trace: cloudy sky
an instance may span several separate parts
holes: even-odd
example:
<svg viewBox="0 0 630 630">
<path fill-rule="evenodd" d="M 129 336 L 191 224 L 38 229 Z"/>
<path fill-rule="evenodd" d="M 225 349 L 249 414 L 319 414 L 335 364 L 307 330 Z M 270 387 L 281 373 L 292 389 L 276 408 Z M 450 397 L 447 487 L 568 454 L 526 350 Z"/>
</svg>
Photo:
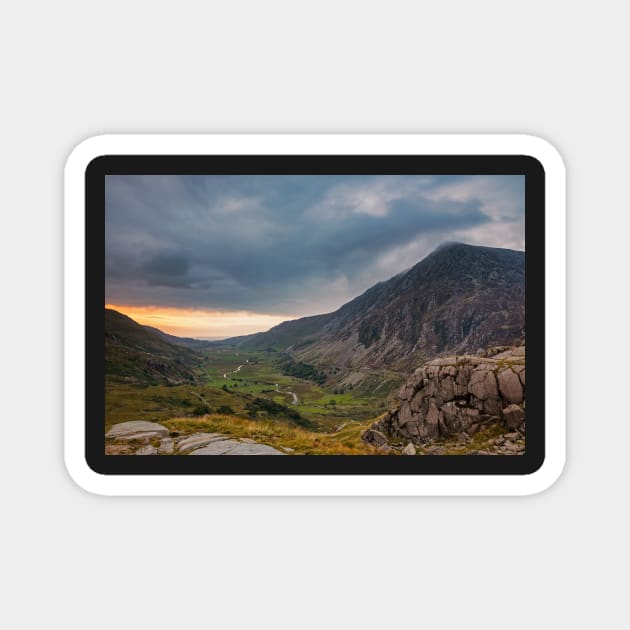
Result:
<svg viewBox="0 0 630 630">
<path fill-rule="evenodd" d="M 265 330 L 283 320 L 334 310 L 378 281 L 384 280 L 414 265 L 444 240 L 524 250 L 524 178 L 520 176 L 269 176 L 106 176 L 106 302 L 142 323 L 152 324 L 174 334 L 208 338 L 217 338 Z"/>
</svg>

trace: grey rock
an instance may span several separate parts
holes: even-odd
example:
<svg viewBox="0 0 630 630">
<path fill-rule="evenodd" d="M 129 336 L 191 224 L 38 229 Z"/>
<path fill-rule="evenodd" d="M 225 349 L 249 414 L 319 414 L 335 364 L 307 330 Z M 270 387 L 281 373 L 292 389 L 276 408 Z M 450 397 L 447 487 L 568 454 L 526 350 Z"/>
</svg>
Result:
<svg viewBox="0 0 630 630">
<path fill-rule="evenodd" d="M 439 416 L 439 412 L 435 403 L 431 402 L 429 408 L 426 418 L 426 422 L 427 428 L 429 432 L 429 436 L 434 438 L 439 436 L 438 424 Z"/>
<path fill-rule="evenodd" d="M 460 384 L 456 382 L 454 386 L 454 393 L 456 397 L 461 397 L 465 396 L 468 392 L 468 389 L 467 384 Z"/>
<path fill-rule="evenodd" d="M 141 440 L 144 439 L 146 440 L 158 437 L 166 437 L 170 434 L 167 428 L 157 423 L 145 421 L 129 421 L 113 425 L 106 435 L 106 438 L 111 439 L 125 441 Z"/>
<path fill-rule="evenodd" d="M 135 455 L 156 455 L 159 453 L 158 452 L 157 448 L 152 445 L 147 445 L 140 447 L 135 453 Z"/>
<path fill-rule="evenodd" d="M 416 419 L 408 423 L 405 427 L 405 431 L 408 436 L 413 437 L 420 437 L 421 433 L 421 427 L 420 420 Z"/>
<path fill-rule="evenodd" d="M 484 400 L 482 405 L 481 410 L 490 415 L 497 415 L 502 413 L 502 403 L 501 399 L 497 398 L 489 398 Z"/>
<path fill-rule="evenodd" d="M 439 393 L 439 397 L 442 402 L 446 402 L 451 401 L 455 397 L 454 382 L 451 376 L 447 374 L 440 382 Z"/>
<path fill-rule="evenodd" d="M 163 438 L 160 442 L 158 449 L 158 453 L 161 454 L 168 455 L 173 454 L 174 450 L 174 440 L 171 438 Z"/>
<path fill-rule="evenodd" d="M 205 446 L 213 442 L 226 440 L 228 436 L 216 433 L 197 433 L 181 438 L 177 443 L 177 449 L 179 453 L 184 453 L 191 450 Z"/>
<path fill-rule="evenodd" d="M 254 444 L 248 443 L 240 443 L 226 454 L 233 455 L 285 455 L 285 454 L 270 446 L 258 443 Z"/>
<path fill-rule="evenodd" d="M 498 372 L 497 378 L 500 394 L 509 403 L 520 403 L 523 399 L 523 388 L 520 380 L 517 374 L 510 368 L 504 368 Z"/>
<path fill-rule="evenodd" d="M 419 390 L 412 399 L 409 404 L 411 411 L 416 413 L 420 411 L 422 407 L 422 403 L 424 399 L 424 390 Z"/>
<path fill-rule="evenodd" d="M 437 445 L 429 445 L 431 446 L 427 446 L 424 450 L 426 455 L 439 455 L 443 454 L 445 449 L 444 448 Z"/>
<path fill-rule="evenodd" d="M 362 439 L 365 441 L 376 446 L 380 446 L 389 443 L 386 435 L 380 431 L 375 429 L 369 429 L 363 434 Z"/>
<path fill-rule="evenodd" d="M 525 413 L 522 408 L 515 404 L 511 404 L 503 410 L 503 415 L 506 426 L 510 429 L 518 429 L 525 419 Z"/>
<path fill-rule="evenodd" d="M 410 442 L 402 449 L 401 454 L 404 455 L 416 455 L 416 449 L 412 442 Z"/>
<path fill-rule="evenodd" d="M 440 367 L 439 362 L 436 366 L 435 361 L 428 364 L 426 374 L 427 374 L 427 378 L 432 379 L 436 379 L 439 375 Z"/>
<path fill-rule="evenodd" d="M 507 442 L 503 445 L 503 449 L 508 451 L 517 452 L 523 450 L 523 446 L 517 445 L 511 442 Z"/>
<path fill-rule="evenodd" d="M 402 428 L 405 424 L 413 419 L 413 416 L 409 401 L 404 399 L 401 404 L 399 416 L 399 423 Z"/>
<path fill-rule="evenodd" d="M 400 389 L 398 406 L 391 409 L 363 434 L 363 439 L 377 447 L 388 444 L 390 439 L 418 445 L 437 440 L 452 438 L 463 432 L 471 435 L 486 427 L 496 423 L 511 423 L 507 430 L 523 432 L 525 427 L 524 414 L 525 403 L 524 396 L 525 350 L 523 346 L 515 355 L 510 346 L 492 347 L 482 357 L 469 355 L 443 358 L 430 361 L 416 369 L 405 385 Z"/>
<path fill-rule="evenodd" d="M 267 445 L 256 443 L 244 443 L 237 440 L 229 439 L 213 442 L 204 447 L 195 450 L 189 453 L 189 455 L 283 455 L 285 454 L 274 448 Z"/>
<path fill-rule="evenodd" d="M 472 372 L 472 368 L 469 365 L 466 364 L 459 366 L 456 379 L 456 384 L 465 386 L 467 392 L 467 386 Z"/>
<path fill-rule="evenodd" d="M 477 398 L 483 401 L 490 398 L 497 398 L 498 396 L 497 382 L 494 374 L 491 370 L 484 368 L 478 368 L 472 373 L 468 387 L 468 391 Z"/>
</svg>

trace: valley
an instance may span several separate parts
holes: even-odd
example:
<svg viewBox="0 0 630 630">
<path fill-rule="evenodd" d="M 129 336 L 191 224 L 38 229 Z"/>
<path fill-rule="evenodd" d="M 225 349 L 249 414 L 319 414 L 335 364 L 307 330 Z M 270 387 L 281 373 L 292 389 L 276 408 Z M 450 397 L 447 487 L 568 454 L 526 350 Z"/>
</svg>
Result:
<svg viewBox="0 0 630 630">
<path fill-rule="evenodd" d="M 346 372 L 338 368 L 329 368 L 330 382 L 321 384 L 285 372 L 309 368 L 296 363 L 285 353 L 217 348 L 200 351 L 201 364 L 196 373 L 196 383 L 142 385 L 114 377 L 107 378 L 106 395 L 106 432 L 117 423 L 141 420 L 161 423 L 172 428 L 178 426 L 180 430 L 236 430 L 244 437 L 262 434 L 269 438 L 283 434 L 282 445 L 291 448 L 299 446 L 302 452 L 326 452 L 339 445 L 339 436 L 327 446 L 327 436 L 344 431 L 347 435 L 354 428 L 355 437 L 347 442 L 346 449 L 354 443 L 353 451 L 366 452 L 374 450 L 360 441 L 360 434 L 376 416 L 385 412 L 388 398 L 398 389 L 404 380 L 404 374 L 362 372 L 353 376 L 357 385 L 344 385 L 339 382 Z"/>
<path fill-rule="evenodd" d="M 271 447 L 279 454 L 409 454 L 522 453 L 524 448 L 524 261 L 523 252 L 453 244 L 440 248 L 406 272 L 379 283 L 334 312 L 285 322 L 265 332 L 213 342 L 175 337 L 107 308 L 105 313 L 106 395 L 105 424 L 107 454 L 184 454 L 180 444 L 206 444 L 198 454 L 261 454 Z M 139 422 L 154 425 L 139 437 L 123 438 L 118 431 Z M 438 357 L 450 357 L 445 369 L 432 367 Z M 425 371 L 426 390 L 417 376 L 421 365 Z M 406 401 L 410 391 L 418 392 L 412 403 Z"/>
</svg>

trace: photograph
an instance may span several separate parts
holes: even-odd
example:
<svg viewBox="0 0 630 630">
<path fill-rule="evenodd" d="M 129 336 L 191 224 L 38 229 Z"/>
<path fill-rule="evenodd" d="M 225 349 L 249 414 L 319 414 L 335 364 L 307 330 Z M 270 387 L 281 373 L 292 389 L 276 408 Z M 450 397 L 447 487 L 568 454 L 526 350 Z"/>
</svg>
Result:
<svg viewBox="0 0 630 630">
<path fill-rule="evenodd" d="M 520 456 L 526 452 L 525 385 L 525 176 L 521 175 L 169 175 L 107 174 L 105 186 L 105 455 L 203 456 L 244 455 Z"/>
</svg>

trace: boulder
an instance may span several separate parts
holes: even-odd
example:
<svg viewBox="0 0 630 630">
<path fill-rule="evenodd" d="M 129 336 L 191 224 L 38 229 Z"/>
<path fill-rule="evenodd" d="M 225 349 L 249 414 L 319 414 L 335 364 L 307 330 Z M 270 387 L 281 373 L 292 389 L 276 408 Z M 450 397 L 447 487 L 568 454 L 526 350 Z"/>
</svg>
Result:
<svg viewBox="0 0 630 630">
<path fill-rule="evenodd" d="M 197 448 L 203 447 L 213 442 L 219 441 L 227 439 L 225 435 L 214 433 L 196 433 L 180 439 L 177 444 L 177 449 L 179 453 L 185 453 L 186 451 L 190 451 Z"/>
<path fill-rule="evenodd" d="M 416 449 L 412 442 L 410 442 L 402 449 L 401 454 L 404 455 L 416 455 Z"/>
<path fill-rule="evenodd" d="M 525 419 L 525 413 L 523 409 L 519 406 L 515 404 L 511 404 L 503 410 L 503 416 L 505 423 L 508 428 L 513 430 L 519 428 Z"/>
<path fill-rule="evenodd" d="M 490 415 L 500 415 L 504 404 L 501 398 L 489 398 L 483 401 L 482 405 L 479 409 L 484 412 Z"/>
<path fill-rule="evenodd" d="M 455 396 L 454 383 L 453 379 L 450 375 L 446 375 L 440 382 L 439 391 L 439 397 L 442 402 L 447 402 L 453 400 Z"/>
<path fill-rule="evenodd" d="M 483 366 L 482 368 L 478 368 L 473 371 L 468 386 L 468 391 L 481 401 L 491 398 L 497 398 L 498 396 L 497 381 L 494 372 Z"/>
<path fill-rule="evenodd" d="M 523 398 L 523 387 L 518 375 L 510 368 L 500 369 L 497 375 L 498 386 L 501 394 L 501 397 L 511 404 L 517 404 L 522 402 Z"/>
<path fill-rule="evenodd" d="M 366 442 L 371 444 L 377 447 L 389 443 L 386 435 L 380 431 L 375 429 L 369 429 L 362 435 L 362 439 Z"/>
<path fill-rule="evenodd" d="M 157 455 L 158 453 L 158 449 L 152 445 L 147 445 L 141 446 L 137 451 L 136 449 L 135 455 Z"/>
<path fill-rule="evenodd" d="M 166 437 L 170 434 L 167 428 L 157 423 L 145 421 L 127 421 L 129 422 L 118 423 L 112 426 L 106 435 L 106 438 L 119 441 L 147 441 L 154 438 L 159 438 Z"/>
</svg>

